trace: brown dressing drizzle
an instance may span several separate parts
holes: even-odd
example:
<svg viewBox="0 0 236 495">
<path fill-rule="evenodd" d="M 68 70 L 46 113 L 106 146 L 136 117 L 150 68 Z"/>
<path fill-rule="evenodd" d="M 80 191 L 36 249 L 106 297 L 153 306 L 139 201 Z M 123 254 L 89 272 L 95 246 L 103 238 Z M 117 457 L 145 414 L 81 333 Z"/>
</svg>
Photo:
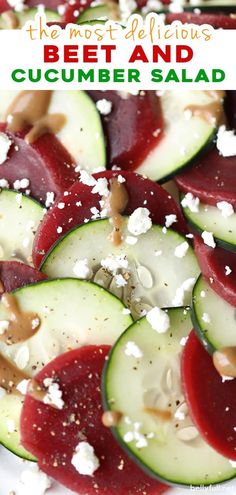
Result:
<svg viewBox="0 0 236 495">
<path fill-rule="evenodd" d="M 146 407 L 144 408 L 144 412 L 145 412 L 154 416 L 155 416 L 159 419 L 160 419 L 164 421 L 171 421 L 172 417 L 172 415 L 171 411 L 157 408 L 151 407 Z"/>
<path fill-rule="evenodd" d="M 26 340 L 33 336 L 35 332 L 39 330 L 40 326 L 40 319 L 36 313 L 28 312 L 21 311 L 18 304 L 16 297 L 12 294 L 5 292 L 2 296 L 1 300 L 3 304 L 9 311 L 9 325 L 7 329 L 4 333 L 0 335 L 0 340 L 4 342 L 9 345 L 21 342 Z"/>
<path fill-rule="evenodd" d="M 212 97 L 212 102 L 204 105 L 188 105 L 184 110 L 190 110 L 193 115 L 201 118 L 210 124 L 214 123 L 222 123 L 224 117 L 224 113 L 223 109 L 222 100 L 226 92 L 219 90 L 213 90 L 211 91 L 205 91 L 205 93 Z"/>
<path fill-rule="evenodd" d="M 10 362 L 1 355 L 0 356 L 0 386 L 5 389 L 7 393 L 12 393 L 14 390 L 14 393 L 18 392 L 16 389 L 17 386 L 22 380 L 30 378 L 22 371 L 17 368 Z"/>
<path fill-rule="evenodd" d="M 115 246 L 119 246 L 122 242 L 122 238 L 121 229 L 123 220 L 122 218 L 122 214 L 126 207 L 128 203 L 129 199 L 127 191 L 124 183 L 120 183 L 116 177 L 110 181 L 110 194 L 108 199 L 109 203 L 109 214 L 111 218 L 113 227 L 113 231 L 111 235 L 111 241 Z"/>
<path fill-rule="evenodd" d="M 18 132 L 24 130 L 27 126 L 32 126 L 31 130 L 26 134 L 25 139 L 27 143 L 32 143 L 38 139 L 38 138 L 47 133 L 55 133 L 59 132 L 66 122 L 66 117 L 62 114 L 48 114 L 48 109 L 51 101 L 52 91 L 48 90 L 47 91 L 37 90 L 21 91 L 12 102 L 6 111 L 5 120 L 8 124 L 7 129 L 13 132 Z"/>
<path fill-rule="evenodd" d="M 5 22 L 6 22 L 7 28 L 12 29 L 18 29 L 20 25 L 19 19 L 15 13 L 13 11 L 9 10 L 1 14 L 2 17 Z"/>
<path fill-rule="evenodd" d="M 218 350 L 213 353 L 213 362 L 216 369 L 221 376 L 225 376 L 229 377 L 236 378 L 236 346 L 231 346 L 233 347 L 225 347 Z"/>
<path fill-rule="evenodd" d="M 118 424 L 121 420 L 123 416 L 123 415 L 121 412 L 117 411 L 107 411 L 103 413 L 102 418 L 102 422 L 105 427 L 110 427 L 117 426 Z"/>
</svg>

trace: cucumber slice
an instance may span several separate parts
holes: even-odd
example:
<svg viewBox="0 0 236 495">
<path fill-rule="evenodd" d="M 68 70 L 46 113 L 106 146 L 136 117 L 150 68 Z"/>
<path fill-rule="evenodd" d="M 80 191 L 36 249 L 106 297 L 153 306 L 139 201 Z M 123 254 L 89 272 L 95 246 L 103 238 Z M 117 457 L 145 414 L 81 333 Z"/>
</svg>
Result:
<svg viewBox="0 0 236 495">
<path fill-rule="evenodd" d="M 217 294 L 204 279 L 201 275 L 197 281 L 193 289 L 192 312 L 192 318 L 194 327 L 204 345 L 209 353 L 213 353 L 214 351 L 223 347 L 236 346 L 236 335 L 235 320 L 236 308 L 228 303 Z"/>
<path fill-rule="evenodd" d="M 87 258 L 89 268 L 93 271 L 93 280 L 99 283 L 124 300 L 125 304 L 130 308 L 134 317 L 139 317 L 143 309 L 149 309 L 156 304 L 160 307 L 177 305 L 174 301 L 177 289 L 182 285 L 184 281 L 191 278 L 196 279 L 199 273 L 199 269 L 194 252 L 190 245 L 185 256 L 181 258 L 176 257 L 174 253 L 176 247 L 184 242 L 185 238 L 176 232 L 169 229 L 164 234 L 162 227 L 155 225 L 144 234 L 138 236 L 136 244 L 131 245 L 124 241 L 120 246 L 114 246 L 110 239 L 112 227 L 108 218 L 87 223 L 75 228 L 58 241 L 43 263 L 41 269 L 49 278 L 75 276 L 74 269 L 76 261 Z M 124 257 L 128 262 L 128 266 L 118 271 L 127 277 L 127 283 L 123 288 L 117 286 L 114 274 L 101 268 L 101 261 L 117 257 Z M 122 234 L 125 240 L 129 234 L 127 223 L 128 219 L 123 217 Z M 188 304 L 190 300 L 191 290 L 185 293 L 184 304 Z"/>
<path fill-rule="evenodd" d="M 89 8 L 85 10 L 79 15 L 77 23 L 79 24 L 84 23 L 88 21 L 96 20 L 100 21 L 101 20 L 105 20 L 104 18 L 108 19 L 112 19 L 113 17 L 113 9 L 109 3 L 105 3 L 107 4 L 101 4 L 93 7 L 89 7 Z M 117 9 L 118 11 L 118 6 Z"/>
<path fill-rule="evenodd" d="M 29 8 L 21 12 L 18 12 L 14 11 L 14 16 L 16 16 L 18 20 L 19 25 L 18 27 L 19 29 L 23 27 L 27 21 L 32 20 L 34 20 L 36 14 L 39 12 L 37 8 Z M 45 13 L 47 22 L 60 21 L 61 18 L 59 14 L 55 11 L 49 9 L 45 9 L 44 12 Z M 0 29 L 9 29 L 8 17 L 7 17 L 6 13 L 4 13 L 0 15 Z"/>
<path fill-rule="evenodd" d="M 58 138 L 69 152 L 76 163 L 79 163 L 82 168 L 92 171 L 96 168 L 105 166 L 106 162 L 105 147 L 104 138 L 100 116 L 95 105 L 88 95 L 82 91 L 53 91 L 48 113 L 63 113 L 66 118 L 66 123 L 57 135 Z M 7 110 L 12 102 L 19 92 L 17 91 L 1 91 L 0 108 L 0 120 L 4 121 L 6 116 Z"/>
<path fill-rule="evenodd" d="M 104 371 L 103 384 L 104 403 L 106 409 L 121 412 L 122 418 L 118 424 L 112 431 L 124 449 L 142 468 L 152 476 L 170 483 L 195 486 L 215 484 L 234 477 L 236 472 L 228 460 L 212 449 L 200 436 L 187 413 L 185 400 L 181 386 L 180 371 L 180 357 L 182 348 L 181 344 L 191 329 L 190 313 L 183 308 L 173 308 L 167 310 L 170 320 L 170 327 L 167 333 L 161 334 L 152 329 L 145 317 L 129 327 L 119 339 L 112 350 Z M 139 359 L 125 353 L 126 345 L 131 342 L 135 343 L 143 354 Z M 160 409 L 170 415 L 169 420 L 160 419 Z"/>
<path fill-rule="evenodd" d="M 227 218 L 223 217 L 221 211 L 215 206 L 208 205 L 201 203 L 199 205 L 199 212 L 191 212 L 188 207 L 182 208 L 185 217 L 187 221 L 197 232 L 201 233 L 205 231 L 213 233 L 216 243 L 220 246 L 230 251 L 236 252 L 236 212 Z M 184 195 L 181 195 L 181 199 L 183 199 Z"/>
<path fill-rule="evenodd" d="M 8 394 L 0 399 L 0 442 L 3 446 L 16 455 L 24 459 L 31 461 L 35 461 L 36 459 L 20 445 L 19 434 L 19 420 L 23 403 L 23 399 L 19 395 L 13 394 Z M 9 420 L 14 427 L 14 431 L 9 433 L 8 426 L 8 422 Z"/>
<path fill-rule="evenodd" d="M 37 313 L 41 322 L 41 326 L 38 332 L 33 337 L 22 343 L 9 346 L 0 341 L 0 353 L 17 366 L 17 355 L 22 347 L 26 346 L 29 350 L 29 360 L 23 371 L 30 377 L 34 376 L 41 368 L 60 354 L 83 345 L 113 344 L 120 335 L 133 321 L 130 315 L 123 314 L 124 306 L 121 301 L 97 285 L 89 282 L 72 279 L 47 281 L 19 289 L 14 292 L 20 307 L 24 311 L 33 311 Z M 19 423 L 20 411 L 18 396 L 11 394 L 0 399 L 0 440 L 5 446 L 18 455 L 26 457 L 25 453 L 20 447 Z M 5 421 L 6 416 L 15 421 L 15 433 L 9 437 L 2 425 Z M 7 319 L 9 314 L 0 301 L 0 320 Z"/>
<path fill-rule="evenodd" d="M 35 233 L 44 214 L 43 208 L 39 203 L 27 196 L 18 193 L 12 190 L 2 190 L 0 193 L 0 234 L 1 260 L 7 260 L 18 259 L 25 262 L 27 264 L 32 264 L 32 247 Z"/>
<path fill-rule="evenodd" d="M 158 144 L 148 155 L 142 164 L 138 167 L 137 172 L 155 181 L 164 182 L 170 178 L 195 159 L 199 158 L 204 151 L 213 144 L 213 140 L 215 133 L 215 126 L 198 116 L 193 116 L 189 119 L 185 118 L 184 110 L 192 106 L 204 106 L 212 102 L 212 98 L 207 91 L 176 91 L 167 91 L 161 96 L 161 100 L 165 124 L 165 131 L 164 135 Z"/>
</svg>

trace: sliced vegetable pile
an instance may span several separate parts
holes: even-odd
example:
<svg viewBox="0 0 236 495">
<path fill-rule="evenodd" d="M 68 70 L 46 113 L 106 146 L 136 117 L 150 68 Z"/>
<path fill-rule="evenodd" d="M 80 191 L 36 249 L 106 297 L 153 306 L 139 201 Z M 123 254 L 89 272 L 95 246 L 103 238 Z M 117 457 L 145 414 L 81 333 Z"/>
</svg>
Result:
<svg viewBox="0 0 236 495">
<path fill-rule="evenodd" d="M 0 443 L 19 457 L 37 462 L 46 490 L 50 485 L 48 475 L 80 495 L 157 495 L 165 492 L 171 484 L 189 487 L 218 484 L 236 477 L 236 411 L 235 396 L 236 360 L 236 281 L 236 189 L 235 184 L 236 136 L 234 132 L 236 92 L 198 91 L 167 91 L 160 95 L 144 90 L 137 95 L 107 91 L 81 92 L 26 91 L 22 92 L 2 92 L 0 96 L 0 317 Z M 31 489 L 25 475 L 25 493 Z M 222 6 L 222 16 L 232 19 Z M 29 15 L 30 9 L 18 15 Z"/>
</svg>

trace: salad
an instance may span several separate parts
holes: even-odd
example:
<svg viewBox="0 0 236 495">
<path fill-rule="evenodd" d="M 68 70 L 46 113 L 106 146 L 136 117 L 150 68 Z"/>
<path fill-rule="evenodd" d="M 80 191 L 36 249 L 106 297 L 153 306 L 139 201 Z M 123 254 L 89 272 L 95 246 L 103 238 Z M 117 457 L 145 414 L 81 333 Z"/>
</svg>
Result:
<svg viewBox="0 0 236 495">
<path fill-rule="evenodd" d="M 9 455 L 9 463 L 16 456 L 24 460 L 25 466 L 11 495 L 44 495 L 56 479 L 58 495 L 72 492 L 83 495 L 158 495 L 179 487 L 180 493 L 201 487 L 224 493 L 225 483 L 236 477 L 236 340 L 235 327 L 236 289 L 236 184 L 235 173 L 236 149 L 236 91 L 141 91 L 137 92 L 93 91 L 0 91 L 0 457 Z M 209 0 L 202 3 L 200 9 L 187 4 L 177 11 L 175 4 L 159 6 L 169 22 L 177 18 L 185 22 L 211 23 L 216 27 L 235 27 L 234 5 Z M 116 13 L 121 20 L 122 4 L 94 5 L 70 2 L 59 6 L 51 0 L 44 4 L 49 13 L 47 21 L 69 22 L 86 22 Z M 10 11 L 2 0 L 0 23 L 4 29 L 10 18 L 17 18 L 17 28 L 35 13 L 36 1 Z M 144 14 L 148 6 L 140 1 L 136 7 Z"/>
</svg>

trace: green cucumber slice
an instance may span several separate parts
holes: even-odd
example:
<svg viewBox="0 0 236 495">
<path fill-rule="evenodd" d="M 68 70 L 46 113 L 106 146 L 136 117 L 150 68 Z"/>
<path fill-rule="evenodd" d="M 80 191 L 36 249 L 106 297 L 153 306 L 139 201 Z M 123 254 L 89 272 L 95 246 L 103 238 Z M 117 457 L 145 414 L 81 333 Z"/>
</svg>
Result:
<svg viewBox="0 0 236 495">
<path fill-rule="evenodd" d="M 90 7 L 85 10 L 79 15 L 77 23 L 80 24 L 89 21 L 98 20 L 98 21 L 102 20 L 106 20 L 103 18 L 112 19 L 112 13 L 113 9 L 109 3 L 104 3 L 106 4 L 102 4 L 92 7 Z"/>
<path fill-rule="evenodd" d="M 75 278 L 74 268 L 77 261 L 87 259 L 88 266 L 92 272 L 93 280 L 113 292 L 124 301 L 136 318 L 143 314 L 141 309 L 149 309 L 153 306 L 165 307 L 179 305 L 174 301 L 178 288 L 188 279 L 196 279 L 199 273 L 199 269 L 193 249 L 189 246 L 185 256 L 179 258 L 175 256 L 175 248 L 187 240 L 184 237 L 170 229 L 166 230 L 159 226 L 154 225 L 144 234 L 137 236 L 137 242 L 133 245 L 128 244 L 125 240 L 130 235 L 127 226 L 128 219 L 123 217 L 122 233 L 124 240 L 121 245 L 115 246 L 110 239 L 112 227 L 108 219 L 92 221 L 75 228 L 58 241 L 44 261 L 41 270 L 50 278 L 71 276 Z M 128 266 L 117 271 L 127 277 L 127 284 L 120 288 L 116 282 L 116 275 L 109 270 L 102 269 L 101 260 L 117 259 L 118 256 L 127 261 Z M 191 288 L 185 293 L 184 304 L 190 303 Z"/>
<path fill-rule="evenodd" d="M 1 253 L 0 260 L 7 260 L 18 259 L 28 264 L 32 264 L 32 247 L 35 233 L 44 215 L 44 208 L 36 201 L 27 196 L 12 190 L 2 190 L 0 193 L 0 248 Z"/>
<path fill-rule="evenodd" d="M 37 313 L 41 322 L 41 327 L 36 334 L 25 342 L 8 346 L 0 341 L 0 353 L 17 366 L 19 353 L 22 348 L 27 347 L 29 351 L 29 360 L 23 371 L 30 377 L 34 376 L 40 369 L 58 355 L 70 349 L 77 348 L 82 345 L 113 344 L 120 335 L 133 321 L 131 316 L 123 313 L 124 305 L 119 299 L 97 285 L 89 282 L 73 279 L 64 279 L 39 283 L 13 291 L 22 311 L 33 311 Z M 3 397 L 0 401 L 0 442 L 16 454 L 24 457 L 28 457 L 20 447 L 19 422 L 21 409 L 18 396 L 12 394 Z M 15 433 L 9 435 L 2 426 L 5 422 L 6 416 L 15 421 Z M 0 320 L 7 319 L 10 315 L 0 301 Z"/>
<path fill-rule="evenodd" d="M 216 293 L 205 280 L 201 275 L 197 281 L 193 289 L 192 310 L 192 319 L 194 327 L 208 352 L 212 354 L 214 351 L 223 347 L 232 346 L 236 346 L 236 324 L 235 322 L 236 308 L 231 305 L 219 296 Z"/>
<path fill-rule="evenodd" d="M 35 16 L 39 11 L 37 8 L 29 8 L 21 12 L 18 12 L 14 11 L 14 15 L 17 17 L 19 24 L 19 29 L 23 27 L 27 21 L 32 20 L 34 20 Z M 49 9 L 45 9 L 44 12 L 47 22 L 60 21 L 61 18 L 59 14 L 55 11 Z M 9 29 L 9 26 L 7 21 L 7 17 L 4 13 L 0 15 L 0 29 Z"/>
<path fill-rule="evenodd" d="M 69 152 L 74 160 L 83 168 L 92 171 L 99 167 L 104 167 L 106 163 L 105 145 L 104 138 L 100 116 L 93 101 L 84 91 L 58 91 L 53 91 L 48 113 L 61 113 L 65 115 L 66 119 L 66 123 L 57 135 L 58 138 Z M 0 120 L 4 121 L 6 116 L 7 110 L 12 102 L 19 92 L 17 91 L 2 91 L 0 102 Z"/>
<path fill-rule="evenodd" d="M 148 155 L 141 165 L 137 168 L 137 172 L 146 176 L 155 181 L 164 182 L 170 178 L 183 168 L 201 155 L 213 143 L 213 139 L 215 135 L 215 126 L 199 116 L 193 116 L 189 119 L 185 117 L 184 111 L 192 106 L 200 106 L 208 105 L 212 98 L 206 91 L 176 91 L 165 91 L 163 96 L 161 96 L 161 101 L 165 125 L 165 130 L 164 135 L 158 144 Z"/>
<path fill-rule="evenodd" d="M 183 213 L 188 223 L 192 226 L 194 230 L 200 233 L 204 231 L 211 232 L 213 235 L 217 244 L 222 247 L 230 251 L 236 252 L 236 213 L 234 213 L 230 216 L 226 218 L 222 216 L 221 211 L 215 206 L 199 203 L 199 212 L 191 212 L 189 208 L 187 207 L 182 208 Z M 181 199 L 183 199 L 184 195 L 181 195 Z"/>
<path fill-rule="evenodd" d="M 112 431 L 123 448 L 133 459 L 142 468 L 152 476 L 174 484 L 197 486 L 219 483 L 235 476 L 236 470 L 231 465 L 229 460 L 220 455 L 209 446 L 200 436 L 189 417 L 181 386 L 180 369 L 180 359 L 183 341 L 188 334 L 192 327 L 189 312 L 182 308 L 173 308 L 167 310 L 170 320 L 170 329 L 162 335 L 151 328 L 145 317 L 129 327 L 119 339 L 113 348 L 105 367 L 103 378 L 103 389 L 105 409 L 121 412 L 122 418 L 118 424 Z M 128 343 L 134 343 L 143 355 L 138 358 L 125 353 Z M 171 413 L 170 421 L 161 419 L 159 415 L 154 414 L 153 409 L 158 411 L 163 410 Z"/>
</svg>

